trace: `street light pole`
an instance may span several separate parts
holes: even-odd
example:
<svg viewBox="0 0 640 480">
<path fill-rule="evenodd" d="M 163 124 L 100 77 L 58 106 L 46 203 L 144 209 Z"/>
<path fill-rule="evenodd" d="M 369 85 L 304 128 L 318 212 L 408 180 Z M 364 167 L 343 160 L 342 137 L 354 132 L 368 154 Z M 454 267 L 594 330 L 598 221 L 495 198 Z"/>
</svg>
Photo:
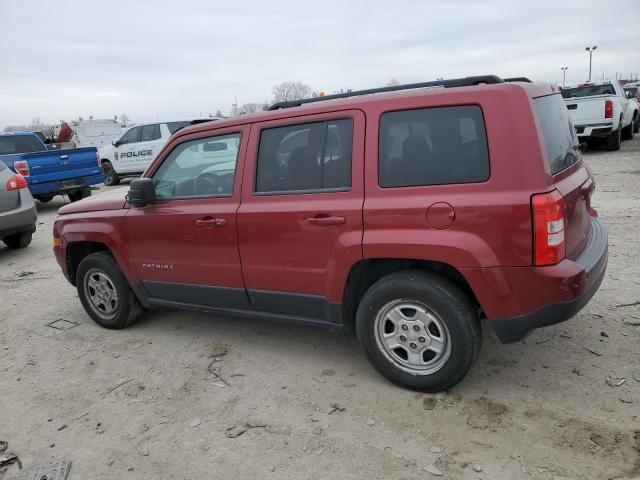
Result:
<svg viewBox="0 0 640 480">
<path fill-rule="evenodd" d="M 586 47 L 585 50 L 589 52 L 589 74 L 588 81 L 591 82 L 592 61 L 592 57 L 593 53 L 597 48 L 597 46 L 592 46 L 594 47 Z"/>
<path fill-rule="evenodd" d="M 563 72 L 563 81 L 562 86 L 564 90 L 565 87 L 566 75 L 566 71 L 568 68 L 566 65 L 565 67 L 561 67 L 561 69 Z"/>
</svg>

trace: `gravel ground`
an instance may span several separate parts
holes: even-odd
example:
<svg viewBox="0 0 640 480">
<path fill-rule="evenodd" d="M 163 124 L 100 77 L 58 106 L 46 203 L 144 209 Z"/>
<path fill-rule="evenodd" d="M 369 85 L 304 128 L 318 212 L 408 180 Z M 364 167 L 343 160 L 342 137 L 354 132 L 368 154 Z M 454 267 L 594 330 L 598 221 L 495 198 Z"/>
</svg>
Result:
<svg viewBox="0 0 640 480">
<path fill-rule="evenodd" d="M 640 473 L 640 305 L 622 306 L 640 301 L 640 136 L 617 152 L 595 151 L 584 154 L 599 183 L 594 203 L 610 232 L 610 258 L 606 280 L 590 304 L 571 321 L 535 332 L 521 343 L 501 346 L 486 325 L 481 356 L 465 381 L 446 394 L 431 396 L 404 390 L 389 384 L 371 368 L 355 340 L 312 328 L 215 317 L 192 312 L 158 311 L 125 331 L 107 331 L 96 326 L 83 311 L 74 288 L 65 282 L 51 251 L 51 227 L 56 211 L 65 201 L 60 197 L 39 206 L 39 226 L 31 247 L 17 252 L 0 247 L 0 437 L 23 462 L 23 470 L 12 464 L 4 474 L 5 480 L 18 477 L 36 466 L 62 460 L 74 462 L 69 480 L 106 478 L 205 479 L 429 479 L 440 473 L 447 479 L 605 479 Z"/>
</svg>

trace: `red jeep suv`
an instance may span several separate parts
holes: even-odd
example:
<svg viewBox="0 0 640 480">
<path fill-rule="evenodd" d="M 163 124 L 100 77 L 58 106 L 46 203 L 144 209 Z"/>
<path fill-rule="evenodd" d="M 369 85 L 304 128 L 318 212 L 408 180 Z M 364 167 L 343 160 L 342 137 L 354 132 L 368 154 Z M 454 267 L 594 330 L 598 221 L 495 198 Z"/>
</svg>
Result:
<svg viewBox="0 0 640 480">
<path fill-rule="evenodd" d="M 221 315 L 290 321 L 354 331 L 375 368 L 393 383 L 425 392 L 449 388 L 464 378 L 481 346 L 481 319 L 485 318 L 502 342 L 517 342 L 533 329 L 566 320 L 580 310 L 596 292 L 604 276 L 607 260 L 607 234 L 590 203 L 595 181 L 582 158 L 573 126 L 557 86 L 483 76 L 382 88 L 276 104 L 270 111 L 187 127 L 172 137 L 142 177 L 131 182 L 128 192 L 119 189 L 62 207 L 53 229 L 54 252 L 67 279 L 76 287 L 85 310 L 101 327 L 122 328 L 131 324 L 146 307 L 166 306 L 210 312 Z"/>
</svg>

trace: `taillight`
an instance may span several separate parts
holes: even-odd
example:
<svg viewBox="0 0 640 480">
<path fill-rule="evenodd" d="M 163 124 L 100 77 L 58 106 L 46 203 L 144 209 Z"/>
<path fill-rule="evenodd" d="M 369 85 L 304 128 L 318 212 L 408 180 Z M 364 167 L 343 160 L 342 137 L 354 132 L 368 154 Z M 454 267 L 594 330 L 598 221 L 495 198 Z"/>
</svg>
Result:
<svg viewBox="0 0 640 480">
<path fill-rule="evenodd" d="M 613 103 L 611 100 L 607 99 L 606 101 L 605 99 L 605 118 L 613 118 Z"/>
<path fill-rule="evenodd" d="M 27 162 L 22 160 L 14 162 L 14 167 L 17 172 L 18 173 L 24 176 L 28 176 L 30 175 L 29 166 Z"/>
<path fill-rule="evenodd" d="M 566 253 L 565 230 L 566 223 L 565 214 L 565 204 L 564 199 L 558 191 L 555 190 L 549 193 L 533 195 L 531 200 L 534 231 L 534 266 L 555 265 L 565 258 Z"/>
<path fill-rule="evenodd" d="M 7 181 L 6 187 L 7 191 L 11 191 L 25 188 L 29 188 L 28 187 L 27 183 L 24 177 L 20 174 L 16 174 Z"/>
</svg>

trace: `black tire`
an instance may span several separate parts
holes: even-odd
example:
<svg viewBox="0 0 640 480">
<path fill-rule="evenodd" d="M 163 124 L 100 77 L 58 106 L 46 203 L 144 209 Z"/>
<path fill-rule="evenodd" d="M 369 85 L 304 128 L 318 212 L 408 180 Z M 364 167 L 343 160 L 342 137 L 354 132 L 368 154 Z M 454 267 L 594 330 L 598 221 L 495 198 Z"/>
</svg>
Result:
<svg viewBox="0 0 640 480">
<path fill-rule="evenodd" d="M 107 186 L 117 186 L 120 182 L 120 178 L 109 161 L 105 161 L 101 164 L 105 175 L 105 179 L 104 184 Z"/>
<path fill-rule="evenodd" d="M 8 248 L 13 249 L 19 249 L 27 247 L 31 243 L 32 239 L 32 232 L 24 232 L 21 233 L 10 235 L 3 238 L 3 241 Z"/>
<path fill-rule="evenodd" d="M 636 114 L 635 118 L 634 116 L 633 127 L 633 132 L 635 133 L 639 133 L 640 129 L 640 115 Z"/>
<path fill-rule="evenodd" d="M 358 307 L 356 318 L 356 333 L 371 363 L 386 378 L 397 385 L 414 390 L 426 392 L 436 392 L 448 389 L 462 380 L 468 371 L 479 352 L 481 344 L 481 327 L 476 310 L 466 294 L 448 279 L 429 272 L 411 270 L 392 273 L 379 280 L 364 295 Z M 390 353 L 385 353 L 385 347 L 379 346 L 377 333 L 379 326 L 377 317 L 382 315 L 393 302 L 399 302 L 403 306 L 408 302 L 424 307 L 445 327 L 444 331 L 451 348 L 448 357 L 443 356 L 438 362 L 444 362 L 435 371 L 423 373 L 414 373 L 406 371 L 400 363 L 395 361 Z M 405 334 L 410 335 L 423 335 L 420 331 L 414 333 L 410 327 Z M 425 350 L 419 356 L 422 361 L 426 361 L 424 355 L 429 352 Z M 414 346 L 419 344 L 413 343 L 410 337 L 405 341 Z M 424 339 L 417 337 L 423 344 Z"/>
<path fill-rule="evenodd" d="M 55 195 L 41 195 L 33 197 L 35 198 L 41 202 L 44 203 L 46 203 L 50 201 L 54 198 Z"/>
<path fill-rule="evenodd" d="M 122 329 L 134 323 L 141 313 L 143 309 L 124 276 L 111 255 L 105 252 L 97 252 L 89 255 L 80 262 L 76 274 L 76 285 L 79 297 L 86 312 L 100 326 L 110 329 Z M 96 290 L 89 285 L 89 279 L 102 278 L 106 277 L 117 295 L 114 312 L 107 314 L 106 310 L 97 306 L 92 299 L 95 295 Z"/>
<path fill-rule="evenodd" d="M 624 140 L 629 140 L 633 139 L 634 135 L 634 126 L 635 122 L 633 119 L 632 122 L 627 126 L 622 129 L 621 138 Z"/>
<path fill-rule="evenodd" d="M 75 202 L 91 196 L 91 191 L 89 187 L 87 187 L 80 190 L 75 191 L 68 194 L 69 199 L 71 202 Z"/>
<path fill-rule="evenodd" d="M 611 133 L 606 139 L 606 146 L 607 150 L 611 151 L 615 151 L 620 149 L 622 137 L 621 139 L 621 127 L 619 126 L 616 130 Z"/>
</svg>

